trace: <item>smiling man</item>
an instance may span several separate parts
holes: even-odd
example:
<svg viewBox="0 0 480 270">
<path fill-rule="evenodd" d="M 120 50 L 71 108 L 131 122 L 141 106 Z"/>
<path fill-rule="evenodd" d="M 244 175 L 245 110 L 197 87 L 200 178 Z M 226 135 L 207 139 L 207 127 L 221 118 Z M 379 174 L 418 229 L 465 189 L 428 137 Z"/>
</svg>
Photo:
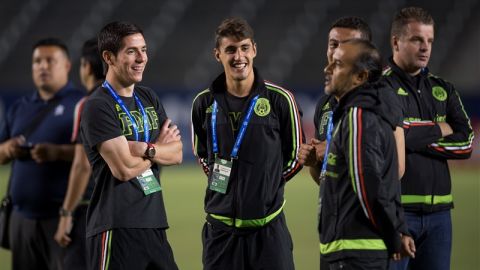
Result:
<svg viewBox="0 0 480 270">
<path fill-rule="evenodd" d="M 171 122 L 167 117 L 162 105 L 151 89 L 136 85 L 142 80 L 143 72 L 148 61 L 146 43 L 141 29 L 133 24 L 125 22 L 114 22 L 105 26 L 98 35 L 98 46 L 103 60 L 107 66 L 106 80 L 89 98 L 82 113 L 81 130 L 81 138 L 92 169 L 92 176 L 95 181 L 95 186 L 87 213 L 87 249 L 91 269 L 177 269 L 165 231 L 168 227 L 159 176 L 159 165 L 168 165 L 179 164 L 182 159 L 182 146 L 178 129 L 175 125 L 169 126 Z"/>
<path fill-rule="evenodd" d="M 283 213 L 285 184 L 301 169 L 296 157 L 300 145 L 304 140 L 301 127 L 300 114 L 292 94 L 283 88 L 263 80 L 253 63 L 257 50 L 253 37 L 253 31 L 244 19 L 233 18 L 224 20 L 216 30 L 216 46 L 214 50 L 215 59 L 223 66 L 224 72 L 215 79 L 209 89 L 200 92 L 193 101 L 192 116 L 194 151 L 208 178 L 205 201 L 206 221 L 203 230 L 203 265 L 206 270 L 218 269 L 245 270 L 265 269 L 286 270 L 294 269 L 292 252 L 293 246 Z"/>
</svg>

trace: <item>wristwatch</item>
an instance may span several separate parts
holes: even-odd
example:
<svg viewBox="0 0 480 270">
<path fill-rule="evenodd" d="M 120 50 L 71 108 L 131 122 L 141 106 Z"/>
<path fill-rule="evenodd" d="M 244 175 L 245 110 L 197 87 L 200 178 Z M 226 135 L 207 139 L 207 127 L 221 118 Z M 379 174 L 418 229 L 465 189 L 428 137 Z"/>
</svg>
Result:
<svg viewBox="0 0 480 270">
<path fill-rule="evenodd" d="M 147 145 L 147 148 L 145 152 L 145 158 L 149 159 L 153 159 L 155 157 L 156 151 L 154 144 L 147 142 L 146 141 Z"/>
<path fill-rule="evenodd" d="M 59 216 L 62 217 L 68 217 L 72 216 L 73 212 L 74 211 L 71 211 L 67 210 L 62 207 L 59 210 Z"/>
</svg>

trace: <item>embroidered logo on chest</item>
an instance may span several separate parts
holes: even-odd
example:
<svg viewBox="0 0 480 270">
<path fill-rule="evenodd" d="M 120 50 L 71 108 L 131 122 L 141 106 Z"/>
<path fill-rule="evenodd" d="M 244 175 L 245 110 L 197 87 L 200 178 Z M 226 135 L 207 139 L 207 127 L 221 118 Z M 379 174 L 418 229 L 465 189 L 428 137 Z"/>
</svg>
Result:
<svg viewBox="0 0 480 270">
<path fill-rule="evenodd" d="M 397 91 L 397 94 L 403 96 L 408 96 L 408 94 L 404 89 L 400 87 Z"/>
<path fill-rule="evenodd" d="M 255 106 L 254 109 L 255 112 L 258 116 L 263 117 L 269 114 L 270 112 L 270 104 L 268 99 L 264 98 L 259 98 L 257 101 Z"/>
<path fill-rule="evenodd" d="M 432 95 L 439 101 L 445 101 L 447 98 L 447 93 L 443 87 L 439 86 L 435 86 L 433 87 L 432 88 Z"/>
<path fill-rule="evenodd" d="M 64 106 L 60 104 L 61 105 L 59 105 L 55 108 L 54 115 L 57 116 L 63 115 L 65 107 Z"/>
</svg>

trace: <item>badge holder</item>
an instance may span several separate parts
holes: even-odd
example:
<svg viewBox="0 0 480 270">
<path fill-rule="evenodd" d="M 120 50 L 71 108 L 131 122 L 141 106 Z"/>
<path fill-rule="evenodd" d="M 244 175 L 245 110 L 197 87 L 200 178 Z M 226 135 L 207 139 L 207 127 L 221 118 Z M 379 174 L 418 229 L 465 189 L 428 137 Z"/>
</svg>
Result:
<svg viewBox="0 0 480 270">
<path fill-rule="evenodd" d="M 224 194 L 226 194 L 227 189 L 233 164 L 232 160 L 221 159 L 215 155 L 215 162 L 213 166 L 212 179 L 209 189 Z"/>
<path fill-rule="evenodd" d="M 153 173 L 152 169 L 147 169 L 147 170 L 137 177 L 137 179 L 140 184 L 145 195 L 148 195 L 162 190 L 159 182 Z"/>
<path fill-rule="evenodd" d="M 210 190 L 218 192 L 226 195 L 227 190 L 233 163 L 233 160 L 237 158 L 239 149 L 244 135 L 247 127 L 252 115 L 252 112 L 259 97 L 257 94 L 251 101 L 246 115 L 243 120 L 242 125 L 240 129 L 236 139 L 230 156 L 230 160 L 223 159 L 218 157 L 218 147 L 216 129 L 216 122 L 218 106 L 215 100 L 212 105 L 212 116 L 211 121 L 212 135 L 212 139 L 213 151 L 215 155 L 215 161 L 213 167 L 211 181 L 209 187 Z"/>
</svg>

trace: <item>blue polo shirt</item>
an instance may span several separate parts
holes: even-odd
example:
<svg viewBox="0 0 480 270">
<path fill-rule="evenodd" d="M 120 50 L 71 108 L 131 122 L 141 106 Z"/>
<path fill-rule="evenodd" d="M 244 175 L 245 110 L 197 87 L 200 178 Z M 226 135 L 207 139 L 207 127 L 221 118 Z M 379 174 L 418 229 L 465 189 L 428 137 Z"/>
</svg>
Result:
<svg viewBox="0 0 480 270">
<path fill-rule="evenodd" d="M 10 191 L 12 198 L 14 209 L 27 218 L 46 218 L 58 216 L 58 211 L 62 204 L 66 192 L 71 162 L 61 161 L 38 163 L 28 158 L 21 160 L 14 160 L 12 165 Z M 54 96 L 62 100 L 51 110 L 27 139 L 28 143 L 34 145 L 38 143 L 69 144 L 72 132 L 75 104 L 84 96 L 84 92 L 74 87 L 72 83 L 69 83 Z M 9 108 L 3 125 L 0 131 L 0 143 L 14 137 L 21 135 L 31 123 L 33 119 L 41 110 L 47 106 L 49 101 L 42 100 L 37 92 L 31 96 L 19 99 Z"/>
</svg>

